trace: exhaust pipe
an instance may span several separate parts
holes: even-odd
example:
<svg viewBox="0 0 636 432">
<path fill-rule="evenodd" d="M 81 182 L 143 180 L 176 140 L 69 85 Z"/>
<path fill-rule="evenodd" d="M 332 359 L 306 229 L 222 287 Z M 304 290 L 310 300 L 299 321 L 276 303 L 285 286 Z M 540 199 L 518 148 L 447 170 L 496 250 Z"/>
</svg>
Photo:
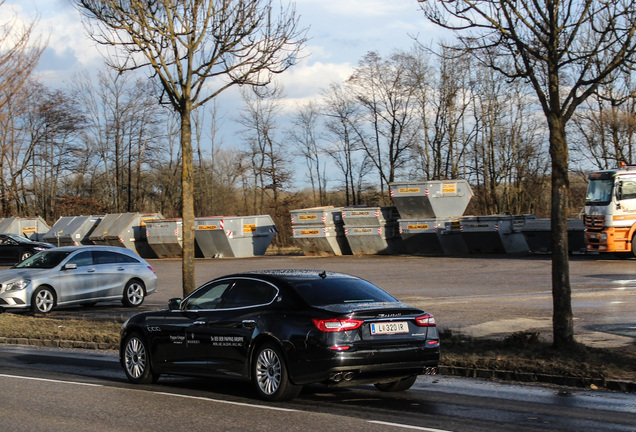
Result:
<svg viewBox="0 0 636 432">
<path fill-rule="evenodd" d="M 340 382 L 343 378 L 343 374 L 340 372 L 336 373 L 335 373 L 330 376 L 330 380 L 336 383 Z"/>
<path fill-rule="evenodd" d="M 352 372 L 346 372 L 345 374 L 344 372 L 343 379 L 346 381 L 351 381 L 353 379 L 354 375 L 354 373 Z"/>
<path fill-rule="evenodd" d="M 435 375 L 438 373 L 438 369 L 435 367 L 427 367 L 425 370 L 425 374 L 428 375 Z"/>
</svg>

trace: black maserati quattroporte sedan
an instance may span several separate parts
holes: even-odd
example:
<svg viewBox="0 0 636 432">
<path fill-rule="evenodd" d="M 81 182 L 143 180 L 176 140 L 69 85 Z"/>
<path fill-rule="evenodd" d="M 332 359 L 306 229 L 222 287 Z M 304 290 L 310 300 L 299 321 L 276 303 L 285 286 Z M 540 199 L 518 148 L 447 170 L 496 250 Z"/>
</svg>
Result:
<svg viewBox="0 0 636 432">
<path fill-rule="evenodd" d="M 152 383 L 162 374 L 201 376 L 232 376 L 252 381 L 260 397 L 270 401 L 288 400 L 298 395 L 303 385 L 311 383 L 322 383 L 333 386 L 373 384 L 382 391 L 402 391 L 411 387 L 419 374 L 435 374 L 439 363 L 439 339 L 434 317 L 429 313 L 403 303 L 369 282 L 347 274 L 321 271 L 274 270 L 227 275 L 208 282 L 183 299 L 171 299 L 167 310 L 141 313 L 132 317 L 123 325 L 120 354 L 121 363 L 130 381 L 137 383 Z"/>
</svg>

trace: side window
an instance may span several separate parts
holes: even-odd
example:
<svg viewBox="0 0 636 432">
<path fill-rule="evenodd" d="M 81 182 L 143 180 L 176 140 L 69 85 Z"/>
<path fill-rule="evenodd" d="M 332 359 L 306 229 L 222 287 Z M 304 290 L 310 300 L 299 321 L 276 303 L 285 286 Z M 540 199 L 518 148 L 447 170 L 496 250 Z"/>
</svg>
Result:
<svg viewBox="0 0 636 432">
<path fill-rule="evenodd" d="M 239 279 L 236 283 L 230 290 L 226 298 L 223 303 L 222 308 L 235 308 L 255 306 L 268 304 L 273 301 L 278 291 L 273 285 L 260 281 L 249 279 Z"/>
<path fill-rule="evenodd" d="M 186 310 L 192 310 L 215 309 L 220 301 L 223 295 L 233 282 L 232 280 L 227 280 L 202 286 L 193 293 L 186 299 L 182 308 Z"/>
<path fill-rule="evenodd" d="M 68 264 L 75 264 L 79 267 L 92 265 L 93 261 L 92 252 L 90 251 L 84 251 L 77 254 L 69 259 Z"/>
<path fill-rule="evenodd" d="M 113 252 L 107 251 L 93 251 L 93 256 L 95 264 L 108 264 L 117 263 L 117 254 Z"/>
<path fill-rule="evenodd" d="M 125 254 L 119 253 L 115 253 L 117 260 L 118 263 L 133 263 L 137 264 L 141 262 L 140 261 L 133 257 Z"/>
<path fill-rule="evenodd" d="M 620 195 L 619 199 L 631 199 L 636 198 L 636 181 L 625 180 L 620 183 Z"/>
</svg>

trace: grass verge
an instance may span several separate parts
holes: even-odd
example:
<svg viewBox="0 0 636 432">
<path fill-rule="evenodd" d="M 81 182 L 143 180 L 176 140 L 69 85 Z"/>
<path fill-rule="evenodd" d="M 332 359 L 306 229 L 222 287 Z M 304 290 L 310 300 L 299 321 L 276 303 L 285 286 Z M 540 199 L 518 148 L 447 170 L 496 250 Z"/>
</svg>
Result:
<svg viewBox="0 0 636 432">
<path fill-rule="evenodd" d="M 564 350 L 555 350 L 550 343 L 540 340 L 538 333 L 530 332 L 514 333 L 500 339 L 488 339 L 472 338 L 446 330 L 441 335 L 443 355 L 441 363 L 446 366 L 509 371 L 514 372 L 599 379 L 636 381 L 636 351 L 633 347 L 608 349 L 604 348 L 592 348 L 579 344 Z"/>
<path fill-rule="evenodd" d="M 538 333 L 515 333 L 500 339 L 482 339 L 472 338 L 446 330 L 441 333 L 442 349 L 441 365 L 455 367 L 494 370 L 598 379 L 636 381 L 636 348 L 612 349 L 599 349 L 578 345 L 570 349 L 561 351 L 553 349 L 551 345 L 540 340 Z M 118 344 L 122 321 L 58 319 L 21 314 L 5 313 L 0 315 L 0 337 L 46 340 L 56 340 Z"/>
<path fill-rule="evenodd" d="M 40 340 L 59 340 L 85 342 L 108 343 L 119 343 L 119 333 L 122 323 L 115 321 L 101 321 L 62 319 L 25 315 L 26 314 L 2 313 L 0 317 L 0 337 L 13 338 L 24 338 Z"/>
</svg>

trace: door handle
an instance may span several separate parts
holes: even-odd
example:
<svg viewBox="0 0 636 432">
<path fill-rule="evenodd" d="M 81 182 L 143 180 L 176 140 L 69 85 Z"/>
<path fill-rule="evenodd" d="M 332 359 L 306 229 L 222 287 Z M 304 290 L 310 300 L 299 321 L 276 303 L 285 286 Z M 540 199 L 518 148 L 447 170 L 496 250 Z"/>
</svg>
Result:
<svg viewBox="0 0 636 432">
<path fill-rule="evenodd" d="M 95 270 L 94 268 L 91 268 L 87 269 L 87 273 L 88 272 L 92 273 L 96 271 Z"/>
<path fill-rule="evenodd" d="M 256 327 L 256 321 L 254 320 L 243 320 L 242 323 L 243 327 L 247 328 L 252 329 Z"/>
<path fill-rule="evenodd" d="M 118 267 L 117 270 L 119 271 L 123 271 L 126 269 L 123 267 Z"/>
</svg>

